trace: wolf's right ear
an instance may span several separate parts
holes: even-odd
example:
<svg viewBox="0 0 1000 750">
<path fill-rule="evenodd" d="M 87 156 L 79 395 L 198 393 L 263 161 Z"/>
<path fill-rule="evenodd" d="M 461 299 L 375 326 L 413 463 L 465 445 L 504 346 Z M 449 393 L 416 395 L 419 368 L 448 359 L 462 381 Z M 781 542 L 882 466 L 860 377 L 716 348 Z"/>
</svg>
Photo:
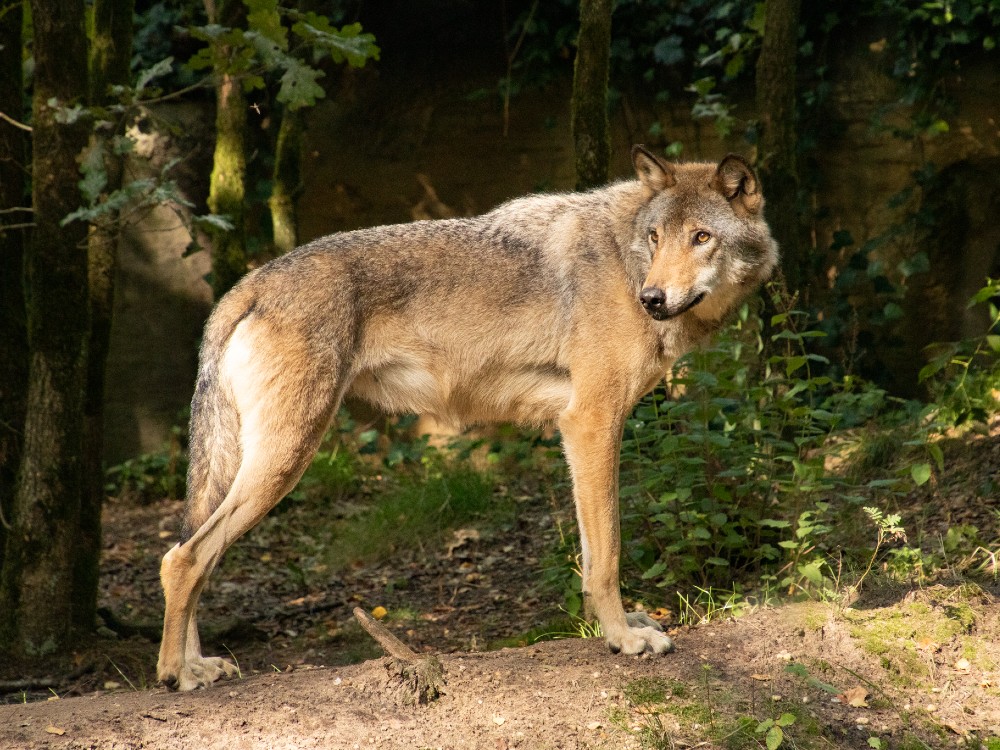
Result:
<svg viewBox="0 0 1000 750">
<path fill-rule="evenodd" d="M 673 165 L 659 158 L 647 150 L 641 145 L 633 145 L 632 150 L 632 159 L 639 180 L 648 188 L 655 193 L 676 185 L 676 177 Z"/>
</svg>

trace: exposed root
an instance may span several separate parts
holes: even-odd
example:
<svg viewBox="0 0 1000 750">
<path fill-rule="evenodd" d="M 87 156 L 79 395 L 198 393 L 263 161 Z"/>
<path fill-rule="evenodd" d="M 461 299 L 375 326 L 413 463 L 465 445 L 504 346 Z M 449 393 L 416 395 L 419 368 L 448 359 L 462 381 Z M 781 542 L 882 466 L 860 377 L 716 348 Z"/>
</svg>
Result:
<svg viewBox="0 0 1000 750">
<path fill-rule="evenodd" d="M 386 666 L 391 678 L 399 681 L 408 702 L 425 705 L 439 697 L 444 681 L 443 667 L 437 657 L 432 655 L 419 656 L 398 638 L 361 608 L 357 606 L 352 612 L 361 625 L 392 659 Z"/>
</svg>

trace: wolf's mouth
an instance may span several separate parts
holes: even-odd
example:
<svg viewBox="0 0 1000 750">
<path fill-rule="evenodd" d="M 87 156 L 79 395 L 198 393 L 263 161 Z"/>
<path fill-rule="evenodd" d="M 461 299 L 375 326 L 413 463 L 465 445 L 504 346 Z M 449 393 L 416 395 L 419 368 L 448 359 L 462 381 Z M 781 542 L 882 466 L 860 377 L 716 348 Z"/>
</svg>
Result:
<svg viewBox="0 0 1000 750">
<path fill-rule="evenodd" d="M 706 295 L 704 291 L 691 296 L 679 305 L 672 307 L 666 305 L 656 306 L 646 306 L 646 310 L 650 316 L 656 320 L 661 321 L 677 317 L 688 311 L 700 303 Z"/>
</svg>

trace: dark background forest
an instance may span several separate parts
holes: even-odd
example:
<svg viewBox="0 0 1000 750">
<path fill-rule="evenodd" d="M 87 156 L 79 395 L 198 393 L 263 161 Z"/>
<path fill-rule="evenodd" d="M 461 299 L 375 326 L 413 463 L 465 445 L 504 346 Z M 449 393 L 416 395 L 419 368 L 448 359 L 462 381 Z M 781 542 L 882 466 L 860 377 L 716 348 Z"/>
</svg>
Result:
<svg viewBox="0 0 1000 750">
<path fill-rule="evenodd" d="M 1000 215 L 1000 3 L 996 0 L 850 0 L 846 2 L 659 0 L 473 0 L 323 2 L 272 0 L 35 0 L 0 4 L 0 556 L 0 652 L 26 670 L 62 657 L 96 628 L 103 503 L 136 476 L 153 492 L 182 496 L 186 407 L 193 386 L 200 330 L 213 302 L 250 269 L 322 234 L 365 226 L 478 213 L 526 192 L 583 189 L 628 176 L 631 143 L 673 159 L 716 159 L 730 151 L 747 155 L 763 178 L 769 222 L 783 249 L 782 269 L 759 302 L 744 310 L 723 342 L 689 362 L 687 392 L 658 392 L 638 408 L 623 460 L 623 476 L 654 471 L 656 483 L 623 479 L 623 524 L 653 514 L 662 527 L 637 531 L 631 555 L 640 579 L 659 589 L 767 579 L 792 595 L 831 590 L 837 523 L 866 514 L 879 536 L 855 548 L 857 573 L 870 557 L 905 579 L 934 566 L 919 544 L 886 551 L 887 517 L 946 468 L 941 435 L 988 434 L 995 409 Z M 375 430 L 342 428 L 339 439 L 404 470 L 427 445 L 405 442 L 421 431 L 358 411 L 351 416 Z M 960 534 L 970 550 L 995 550 L 996 487 L 975 489 L 986 520 Z M 829 448 L 852 430 L 869 435 L 846 474 L 831 464 Z"/>
</svg>

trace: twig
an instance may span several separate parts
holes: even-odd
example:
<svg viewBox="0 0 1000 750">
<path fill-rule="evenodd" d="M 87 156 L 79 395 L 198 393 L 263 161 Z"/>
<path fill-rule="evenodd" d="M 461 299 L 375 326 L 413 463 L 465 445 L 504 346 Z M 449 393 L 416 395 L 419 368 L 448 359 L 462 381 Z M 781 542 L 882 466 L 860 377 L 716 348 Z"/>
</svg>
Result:
<svg viewBox="0 0 1000 750">
<path fill-rule="evenodd" d="M 370 636 L 382 647 L 385 652 L 394 658 L 409 662 L 415 662 L 418 658 L 417 654 L 387 629 L 360 607 L 355 607 L 353 613 L 355 617 Z"/>
<path fill-rule="evenodd" d="M 532 20 L 539 4 L 539 0 L 535 0 L 531 7 L 523 25 L 519 36 L 512 51 L 509 53 L 507 61 L 507 71 L 503 101 L 503 137 L 507 138 L 509 131 L 510 107 L 511 90 L 512 86 L 511 81 L 513 64 L 518 54 Z"/>
<path fill-rule="evenodd" d="M 0 111 L 0 119 L 19 129 L 29 132 L 34 132 L 32 127 L 12 118 L 4 112 Z"/>
<path fill-rule="evenodd" d="M 61 685 L 63 681 L 62 678 L 50 676 L 46 677 L 11 680 L 0 680 L 0 692 L 10 692 L 27 691 L 46 690 Z"/>
</svg>

